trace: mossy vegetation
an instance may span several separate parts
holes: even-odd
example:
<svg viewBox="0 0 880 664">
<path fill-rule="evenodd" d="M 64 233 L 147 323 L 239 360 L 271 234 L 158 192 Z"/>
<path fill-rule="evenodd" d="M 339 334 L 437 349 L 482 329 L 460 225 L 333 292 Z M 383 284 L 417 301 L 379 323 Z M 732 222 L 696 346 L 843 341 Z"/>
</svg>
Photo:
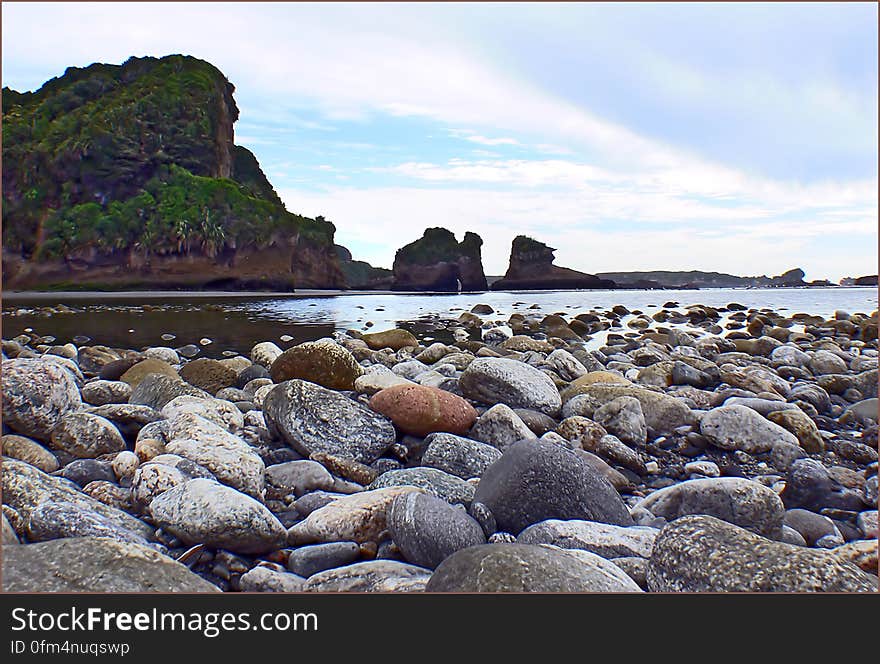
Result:
<svg viewBox="0 0 880 664">
<path fill-rule="evenodd" d="M 480 260 L 481 253 L 482 239 L 476 234 L 469 232 L 465 234 L 463 241 L 459 243 L 452 232 L 444 228 L 426 228 L 422 238 L 401 248 L 396 253 L 395 262 L 400 261 L 409 264 L 431 265 L 441 262 L 457 262 L 462 256 Z"/>
<path fill-rule="evenodd" d="M 133 248 L 153 254 L 199 252 L 212 256 L 228 248 L 267 244 L 275 234 L 299 237 L 301 241 L 324 246 L 331 244 L 335 229 L 331 223 L 288 213 L 251 152 L 233 144 L 232 125 L 238 117 L 231 84 L 212 64 L 187 56 L 175 55 L 162 58 L 131 58 L 122 65 L 95 64 L 85 68 L 72 68 L 31 94 L 3 88 L 3 249 L 37 260 L 60 258 L 87 251 L 105 253 Z"/>
</svg>

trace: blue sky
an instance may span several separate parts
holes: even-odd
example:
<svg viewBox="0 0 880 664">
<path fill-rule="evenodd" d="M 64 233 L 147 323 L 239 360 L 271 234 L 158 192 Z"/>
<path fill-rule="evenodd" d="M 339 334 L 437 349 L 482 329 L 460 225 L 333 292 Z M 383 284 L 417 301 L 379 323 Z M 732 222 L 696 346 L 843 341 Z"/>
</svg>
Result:
<svg viewBox="0 0 880 664">
<path fill-rule="evenodd" d="M 100 62 L 120 63 L 132 55 L 190 54 L 212 62 L 234 83 L 240 112 L 235 141 L 252 149 L 290 211 L 327 217 L 337 225 L 337 239 L 359 258 L 390 268 L 397 247 L 418 238 L 427 226 L 445 225 L 460 236 L 469 229 L 483 236 L 486 273 L 503 274 L 513 236 L 524 232 L 557 247 L 557 263 L 589 272 L 660 269 L 705 269 L 752 275 L 775 274 L 800 265 L 809 279 L 877 273 L 878 47 L 876 3 L 599 3 L 435 4 L 80 3 L 3 5 L 2 83 L 19 90 L 34 89 L 66 68 Z"/>
</svg>

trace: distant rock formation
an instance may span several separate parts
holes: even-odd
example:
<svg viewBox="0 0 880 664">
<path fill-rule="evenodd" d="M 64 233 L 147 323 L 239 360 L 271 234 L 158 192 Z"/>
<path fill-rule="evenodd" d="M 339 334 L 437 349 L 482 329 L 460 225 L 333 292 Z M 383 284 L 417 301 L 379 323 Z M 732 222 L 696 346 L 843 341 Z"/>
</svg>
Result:
<svg viewBox="0 0 880 664">
<path fill-rule="evenodd" d="M 335 248 L 339 261 L 340 267 L 344 275 L 348 288 L 356 290 L 386 290 L 391 288 L 393 281 L 392 271 L 388 269 L 375 267 L 364 261 L 353 260 L 352 254 L 346 247 L 336 244 Z"/>
<path fill-rule="evenodd" d="M 432 291 L 487 291 L 487 282 L 483 270 L 481 255 L 482 240 L 478 234 L 466 232 L 463 241 L 459 243 L 452 232 L 444 228 L 427 228 L 420 239 L 403 247 L 396 252 L 393 268 L 393 290 Z"/>
<path fill-rule="evenodd" d="M 492 284 L 492 290 L 541 289 L 615 289 L 615 282 L 608 279 L 601 279 L 595 275 L 579 272 L 571 269 L 553 265 L 555 249 L 526 236 L 517 236 L 512 243 L 509 267 L 505 276 Z"/>
<path fill-rule="evenodd" d="M 868 276 L 864 276 L 854 279 L 854 286 L 878 286 L 878 275 L 870 275 Z"/>
<path fill-rule="evenodd" d="M 598 277 L 615 281 L 619 288 L 660 288 L 683 289 L 747 287 L 792 287 L 824 285 L 823 281 L 807 283 L 804 280 L 805 273 L 799 268 L 795 268 L 775 277 L 759 276 L 738 276 L 726 273 L 699 271 L 655 271 L 609 272 L 596 273 Z"/>
</svg>

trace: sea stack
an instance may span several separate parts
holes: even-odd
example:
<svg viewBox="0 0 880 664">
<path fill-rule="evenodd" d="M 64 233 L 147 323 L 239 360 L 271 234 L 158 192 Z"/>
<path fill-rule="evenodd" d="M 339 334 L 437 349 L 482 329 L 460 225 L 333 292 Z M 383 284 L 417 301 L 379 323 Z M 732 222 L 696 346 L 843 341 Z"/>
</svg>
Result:
<svg viewBox="0 0 880 664">
<path fill-rule="evenodd" d="M 444 228 L 427 228 L 420 239 L 403 247 L 396 252 L 393 268 L 393 290 L 426 291 L 487 291 L 487 283 L 481 260 L 482 239 L 476 233 L 466 232 L 463 240 L 459 243 L 452 232 Z"/>
<path fill-rule="evenodd" d="M 509 267 L 504 277 L 492 284 L 492 290 L 541 289 L 613 289 L 616 282 L 606 279 L 601 279 L 594 275 L 580 272 L 567 268 L 553 265 L 555 249 L 529 237 L 520 235 L 513 239 Z"/>
</svg>

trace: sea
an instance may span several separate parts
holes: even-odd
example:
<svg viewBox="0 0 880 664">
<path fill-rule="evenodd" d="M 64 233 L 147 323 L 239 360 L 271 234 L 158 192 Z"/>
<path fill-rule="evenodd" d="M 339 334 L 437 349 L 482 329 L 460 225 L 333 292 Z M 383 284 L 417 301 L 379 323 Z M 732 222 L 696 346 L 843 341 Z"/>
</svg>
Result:
<svg viewBox="0 0 880 664">
<path fill-rule="evenodd" d="M 451 341 L 456 318 L 478 304 L 488 304 L 494 312 L 483 316 L 484 321 L 501 325 L 514 313 L 540 317 L 554 313 L 570 318 L 580 313 L 608 311 L 617 304 L 649 316 L 665 306 L 681 311 L 692 304 L 724 307 L 735 302 L 750 309 L 770 309 L 788 316 L 801 313 L 831 317 L 838 311 L 868 314 L 878 309 L 878 290 L 872 287 L 664 290 L 582 290 L 489 292 L 452 294 L 349 293 L 312 291 L 301 293 L 217 293 L 197 292 L 63 293 L 4 293 L 2 300 L 2 338 L 11 339 L 22 333 L 36 334 L 53 344 L 101 345 L 137 349 L 153 346 L 179 347 L 193 343 L 199 347 L 201 357 L 219 357 L 248 353 L 255 343 L 272 340 L 282 348 L 349 330 L 368 332 L 400 327 L 411 330 L 424 341 Z M 598 347 L 605 341 L 601 335 L 584 341 L 588 348 Z M 467 331 L 472 339 L 480 339 L 479 328 Z M 625 327 L 629 316 L 622 317 L 620 331 L 633 332 Z"/>
</svg>

